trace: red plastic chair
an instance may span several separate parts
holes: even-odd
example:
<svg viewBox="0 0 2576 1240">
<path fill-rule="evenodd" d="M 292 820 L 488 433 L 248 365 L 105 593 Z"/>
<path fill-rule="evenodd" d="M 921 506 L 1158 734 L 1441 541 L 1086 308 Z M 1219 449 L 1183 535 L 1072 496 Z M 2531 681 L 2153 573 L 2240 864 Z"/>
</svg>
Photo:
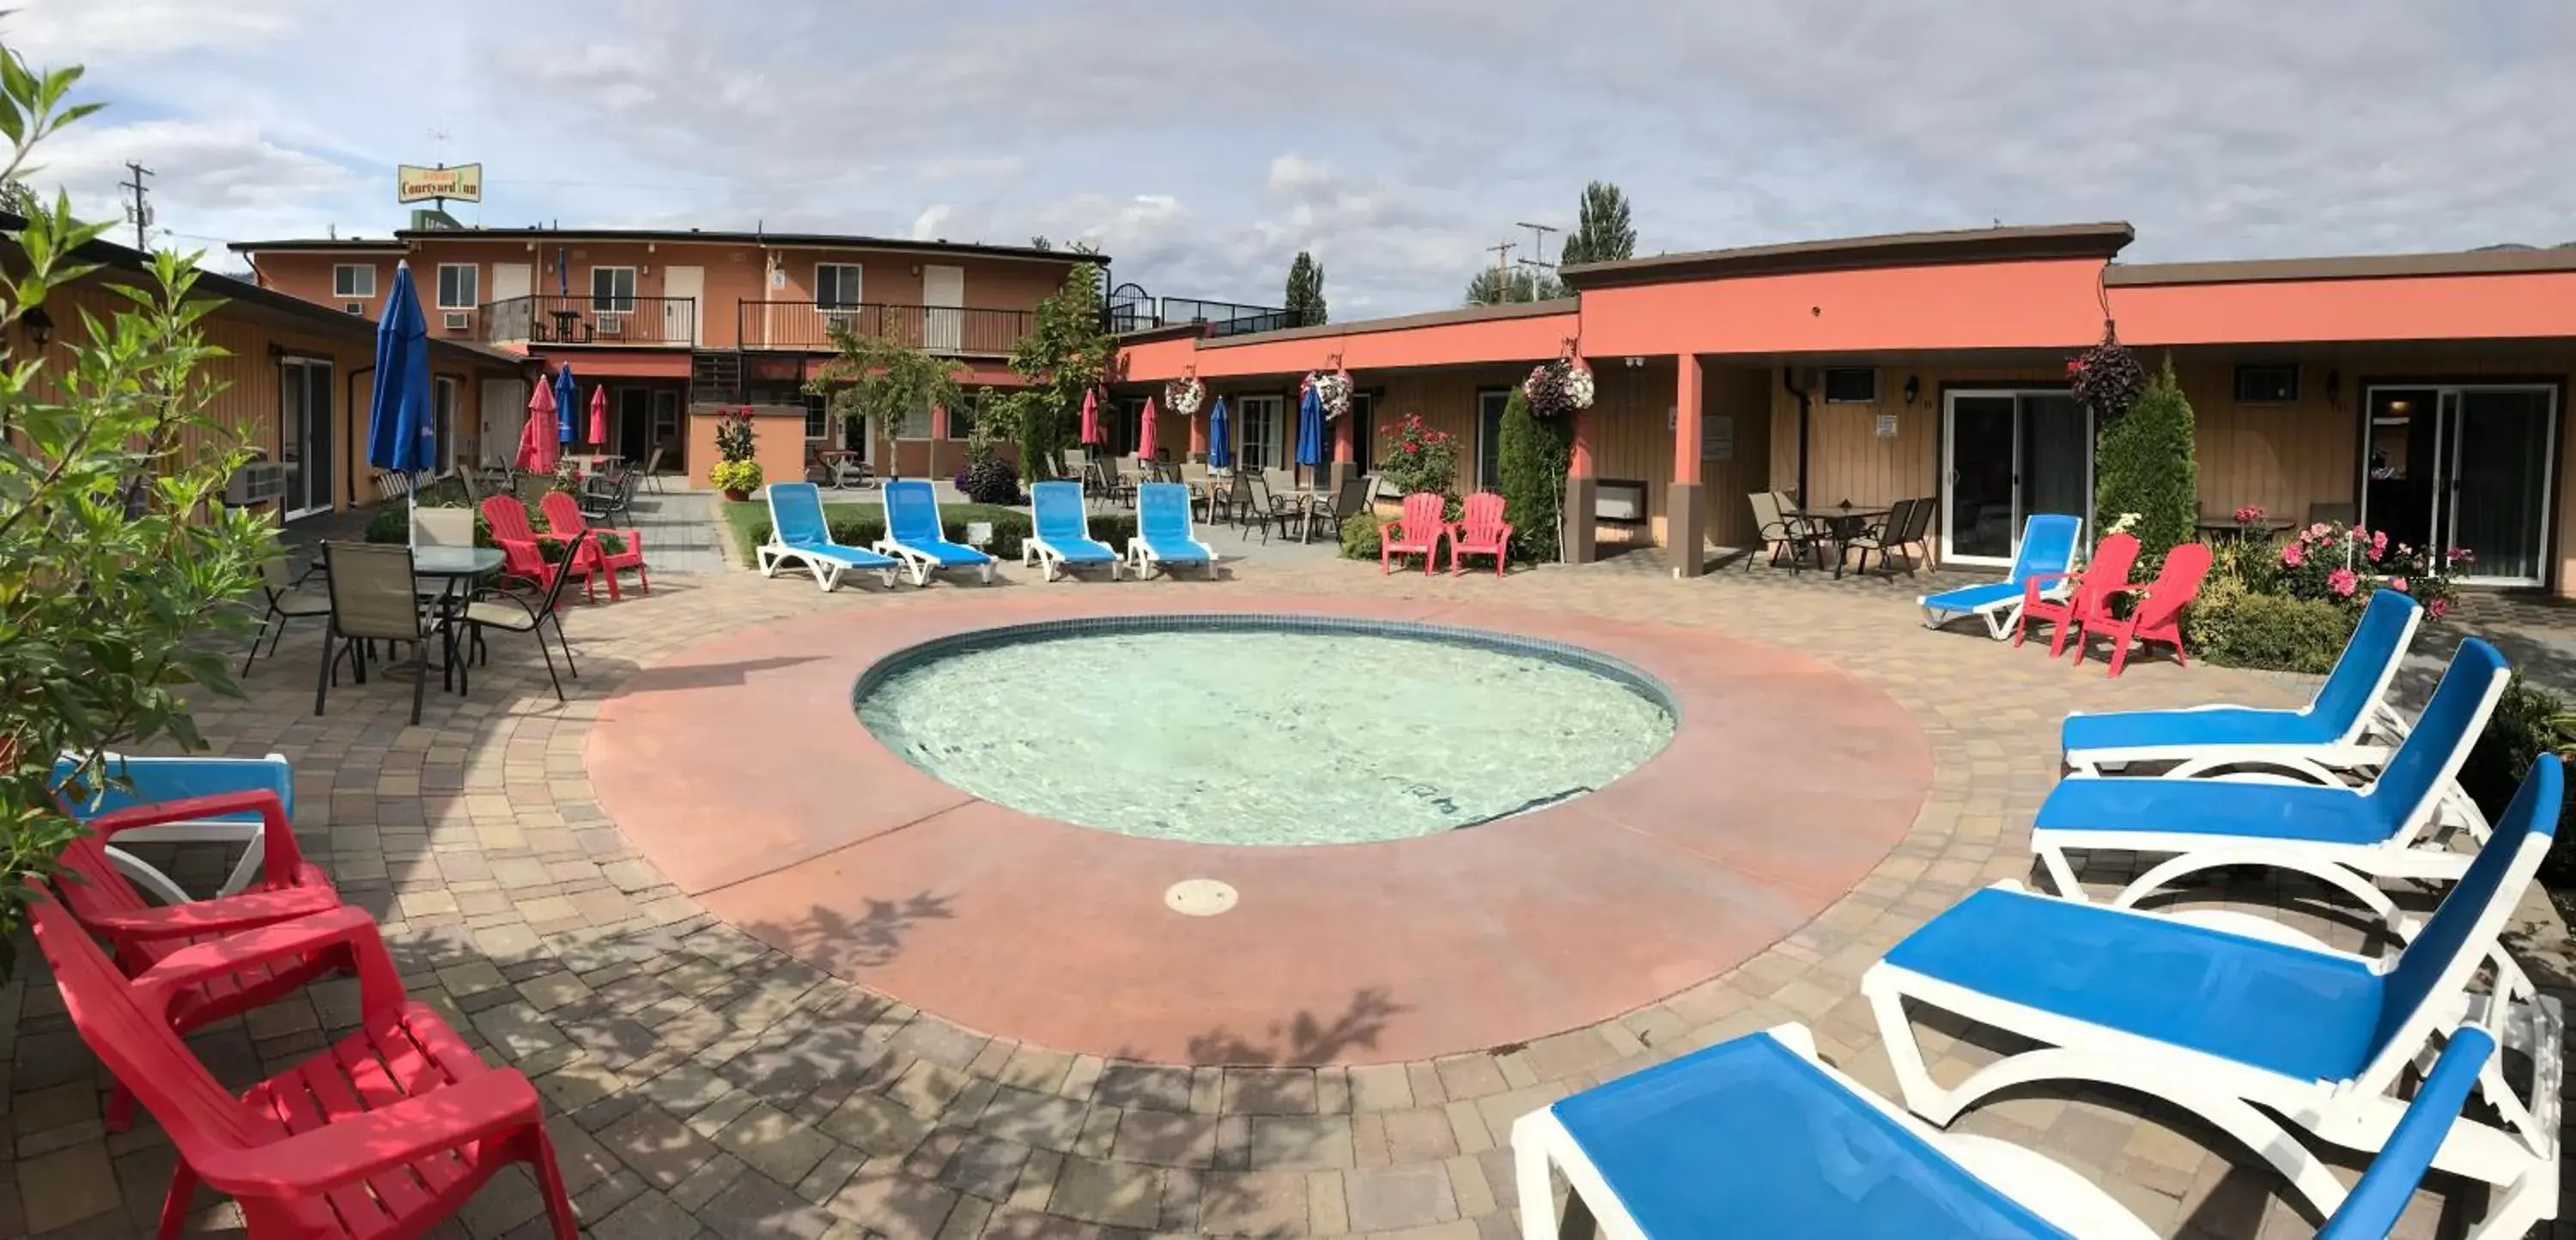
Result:
<svg viewBox="0 0 2576 1240">
<path fill-rule="evenodd" d="M 259 789 L 138 805 L 98 815 L 62 854 L 61 899 L 83 926 L 108 941 L 117 967 L 129 976 L 139 976 L 175 954 L 243 930 L 340 908 L 343 904 L 324 872 L 302 859 L 280 799 L 273 790 Z M 239 894 L 175 905 L 150 905 L 113 864 L 106 847 L 116 833 L 137 828 L 218 817 L 249 810 L 263 819 L 263 874 Z M 214 974 L 169 996 L 166 1014 L 178 1035 L 274 1002 L 337 969 L 332 960 L 277 961 L 234 974 Z M 109 1098 L 105 1119 L 110 1131 L 123 1131 L 131 1122 L 132 1093 L 121 1073 Z"/>
<path fill-rule="evenodd" d="M 1438 493 L 1418 492 L 1404 497 L 1400 518 L 1381 529 L 1381 558 L 1382 576 L 1390 572 L 1393 558 L 1403 554 L 1422 554 L 1426 576 L 1431 575 L 1438 547 L 1447 530 L 1443 517 L 1444 501 Z"/>
<path fill-rule="evenodd" d="M 177 1149 L 178 1159 L 156 1231 L 161 1240 L 179 1237 L 199 1183 L 236 1198 L 250 1237 L 410 1237 L 420 1235 L 453 1213 L 498 1170 L 514 1162 L 531 1162 L 557 1239 L 573 1240 L 577 1228 L 533 1086 L 517 1071 L 490 1068 L 428 1006 L 409 1001 L 372 920 L 352 907 L 244 932 L 177 952 L 134 980 L 125 978 L 61 907 L 39 896 L 30 906 L 35 935 L 52 967 L 70 1018 L 88 1045 L 122 1080 L 129 1080 Z M 172 1001 L 205 981 L 318 956 L 331 956 L 361 979 L 358 1032 L 237 1098 L 215 1079 L 169 1027 Z"/>
<path fill-rule="evenodd" d="M 1463 558 L 1469 554 L 1485 554 L 1493 557 L 1497 576 L 1503 576 L 1508 556 L 1509 541 L 1514 527 L 1505 520 L 1505 498 L 1492 492 L 1480 492 L 1466 497 L 1461 521 L 1448 526 L 1453 577 L 1463 572 Z"/>
<path fill-rule="evenodd" d="M 587 601 L 595 603 L 597 570 L 590 560 L 596 557 L 582 557 L 580 561 L 549 562 L 538 549 L 541 537 L 529 523 L 524 505 L 514 496 L 493 496 L 484 500 L 481 507 L 495 544 L 504 554 L 501 576 L 527 581 L 540 590 L 551 589 L 556 573 L 569 571 L 583 580 Z"/>
<path fill-rule="evenodd" d="M 2106 614 L 2088 623 L 2086 637 L 2097 633 L 2111 642 L 2109 676 L 2115 678 L 2122 673 L 2132 643 L 2159 641 L 2172 645 L 2177 665 L 2187 666 L 2180 625 L 2183 609 L 2196 598 L 2212 562 L 2212 551 L 2205 545 L 2196 543 L 2178 546 L 2169 552 L 2156 579 L 2151 585 L 2125 587 L 2121 592 L 2144 591 L 2143 596 L 2127 619 L 2112 619 Z M 2076 662 L 2084 661 L 2083 641 L 2078 639 Z"/>
<path fill-rule="evenodd" d="M 539 504 L 547 523 L 549 536 L 569 543 L 579 539 L 585 532 L 615 536 L 623 542 L 623 549 L 612 555 L 594 545 L 592 554 L 607 576 L 613 602 L 622 599 L 616 572 L 630 567 L 637 572 L 641 591 L 649 596 L 649 578 L 647 574 L 640 531 L 633 528 L 590 527 L 573 496 L 556 490 L 545 495 Z"/>
<path fill-rule="evenodd" d="M 2077 634 L 2077 646 L 2081 648 L 2080 631 L 2096 616 L 2105 615 L 2108 597 L 2128 587 L 2128 577 L 2141 547 L 2134 535 L 2119 533 L 2106 536 L 2094 549 L 2092 557 L 2078 572 L 2038 574 L 2025 580 L 2025 597 L 2012 639 L 2016 648 L 2023 643 L 2027 627 L 2035 621 L 2055 624 L 2051 645 L 2052 659 L 2063 653 L 2071 634 Z M 2072 593 L 2060 600 L 2043 599 L 2042 590 L 2048 583 L 2072 576 L 2077 583 Z"/>
</svg>

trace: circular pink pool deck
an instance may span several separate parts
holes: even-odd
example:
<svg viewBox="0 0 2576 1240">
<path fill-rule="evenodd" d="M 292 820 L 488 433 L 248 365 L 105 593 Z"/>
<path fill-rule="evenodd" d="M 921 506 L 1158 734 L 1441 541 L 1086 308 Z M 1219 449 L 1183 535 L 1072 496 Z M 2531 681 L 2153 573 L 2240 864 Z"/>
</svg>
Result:
<svg viewBox="0 0 2576 1240">
<path fill-rule="evenodd" d="M 1725 972 L 1806 923 L 1860 879 L 1907 832 L 1930 788 L 1930 748 L 1907 713 L 1884 694 L 1810 657 L 1705 631 L 1467 604 L 1225 598 L 1221 603 L 1180 583 L 976 591 L 900 607 L 859 608 L 751 629 L 695 647 L 634 676 L 602 706 L 587 760 L 601 803 L 640 850 L 716 916 L 809 963 L 967 1027 L 1060 1050 L 1171 1063 L 1364 1063 L 1406 1060 L 1527 1041 L 1618 1015 Z M 1324 614 L 1471 627 L 1567 642 L 1625 660 L 1662 680 L 1681 711 L 1671 746 L 1620 780 L 1579 800 L 1446 835 L 1355 845 L 1251 848 L 1144 839 L 1047 820 L 977 799 L 906 764 L 858 724 L 849 699 L 857 676 L 885 653 L 952 632 L 1056 618 L 1156 612 Z M 1182 879 L 1219 879 L 1241 893 L 1231 912 L 1196 918 L 1169 911 L 1163 893 Z"/>
</svg>

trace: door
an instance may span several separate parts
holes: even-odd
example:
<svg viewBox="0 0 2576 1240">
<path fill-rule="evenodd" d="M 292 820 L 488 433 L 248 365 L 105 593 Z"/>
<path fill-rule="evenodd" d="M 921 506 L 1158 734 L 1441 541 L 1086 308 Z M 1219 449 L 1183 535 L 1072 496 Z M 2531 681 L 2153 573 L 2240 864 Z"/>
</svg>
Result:
<svg viewBox="0 0 2576 1240">
<path fill-rule="evenodd" d="M 486 324 L 488 338 L 494 340 L 524 340 L 530 336 L 529 327 L 535 316 L 532 297 L 533 269 L 531 264 L 494 263 L 492 267 L 491 301 Z"/>
<path fill-rule="evenodd" d="M 1944 395 L 1942 558 L 1948 562 L 2008 564 L 2017 553 L 2022 527 L 2030 513 L 2061 513 L 2081 516 L 2091 528 L 2092 434 L 2090 414 L 2063 391 L 1963 390 Z"/>
<path fill-rule="evenodd" d="M 2364 404 L 2369 419 L 2361 525 L 2387 534 L 2392 542 L 2471 554 L 2460 575 L 2464 581 L 2487 585 L 2529 586 L 2545 584 L 2558 390 L 2545 384 L 2371 386 Z"/>
<path fill-rule="evenodd" d="M 1285 403 L 1283 396 L 1242 396 L 1234 413 L 1234 456 L 1238 467 L 1265 469 L 1277 467 L 1281 458 L 1279 448 Z"/>
<path fill-rule="evenodd" d="M 665 469 L 683 469 L 685 463 L 675 459 L 682 447 L 680 432 L 682 392 L 671 389 L 655 389 L 652 393 L 652 429 L 645 458 L 641 463 L 650 463 L 649 452 L 657 447 L 666 453 L 666 459 L 659 464 Z"/>
<path fill-rule="evenodd" d="M 514 462 L 524 427 L 529 394 L 525 381 L 518 379 L 485 379 L 482 385 L 480 429 L 480 456 L 486 467 L 506 468 Z"/>
<path fill-rule="evenodd" d="M 452 377 L 438 376 L 433 379 L 433 395 L 432 410 L 433 440 L 432 459 L 441 475 L 454 472 L 458 465 L 457 410 L 461 394 L 460 381 Z"/>
<path fill-rule="evenodd" d="M 704 267 L 691 265 L 665 267 L 663 271 L 663 320 L 661 342 L 668 344 L 700 345 L 703 340 Z"/>
<path fill-rule="evenodd" d="M 1496 490 L 1499 485 L 1499 433 L 1509 394 L 1508 388 L 1478 391 L 1477 400 L 1475 487 L 1479 490 Z"/>
<path fill-rule="evenodd" d="M 934 352 L 959 352 L 963 345 L 964 270 L 961 266 L 926 264 L 922 267 L 924 318 L 924 348 Z"/>
<path fill-rule="evenodd" d="M 615 454 L 630 462 L 641 463 L 649 441 L 652 391 L 644 388 L 624 387 L 615 390 L 613 440 Z"/>
<path fill-rule="evenodd" d="M 289 358 L 280 362 L 280 460 L 286 468 L 284 503 L 287 517 L 292 518 L 331 510 L 333 497 L 332 363 L 321 359 Z"/>
<path fill-rule="evenodd" d="M 1354 392 L 1351 401 L 1351 412 L 1347 415 L 1352 421 L 1353 466 L 1351 472 L 1353 476 L 1369 473 L 1375 435 L 1374 418 L 1374 394 L 1369 392 Z"/>
</svg>

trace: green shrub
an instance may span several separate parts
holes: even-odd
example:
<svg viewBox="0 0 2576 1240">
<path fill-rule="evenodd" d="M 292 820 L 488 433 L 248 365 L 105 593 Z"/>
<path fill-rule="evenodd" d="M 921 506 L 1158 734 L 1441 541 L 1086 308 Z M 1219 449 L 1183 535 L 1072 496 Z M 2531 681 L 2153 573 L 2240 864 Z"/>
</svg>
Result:
<svg viewBox="0 0 2576 1240">
<path fill-rule="evenodd" d="M 764 482 L 764 471 L 758 462 L 750 460 L 723 460 L 711 467 L 709 474 L 710 485 L 721 491 L 747 494 L 758 489 Z"/>
<path fill-rule="evenodd" d="M 1372 513 L 1363 512 L 1354 514 L 1344 520 L 1340 532 L 1340 553 L 1342 557 L 1359 560 L 1371 560 L 1380 558 L 1381 532 L 1386 520 Z"/>
<path fill-rule="evenodd" d="M 2249 591 L 2234 580 L 2212 579 L 2185 614 L 2187 648 L 2191 656 L 2214 664 L 2321 674 L 2330 670 L 2359 620 L 2359 610 L 2331 602 Z"/>
<path fill-rule="evenodd" d="M 2517 673 L 2509 685 L 2457 777 L 2461 785 L 2491 822 L 2504 812 L 2534 760 L 2544 753 L 2564 753 L 2574 741 L 2567 702 L 2552 692 L 2526 684 Z M 2539 875 L 2551 887 L 2562 887 L 2576 877 L 2576 830 L 2569 829 L 2576 814 L 2576 797 L 2562 802 L 2559 829 Z"/>
<path fill-rule="evenodd" d="M 1558 529 L 1563 483 L 1570 460 L 1571 428 L 1569 419 L 1536 417 L 1521 387 L 1517 386 L 1510 393 L 1501 422 L 1498 447 L 1499 488 L 1506 501 L 1505 520 L 1513 526 L 1513 548 L 1518 558 L 1538 564 L 1558 559 Z"/>
<path fill-rule="evenodd" d="M 2193 541 L 2196 535 L 2197 500 L 2194 413 L 2176 381 L 2169 357 L 2161 373 L 2125 414 L 2106 420 L 2100 428 L 2096 457 L 2096 514 L 2106 528 L 2135 513 L 2127 528 L 2141 542 L 2140 572 L 2150 571 L 2172 547 Z"/>
</svg>

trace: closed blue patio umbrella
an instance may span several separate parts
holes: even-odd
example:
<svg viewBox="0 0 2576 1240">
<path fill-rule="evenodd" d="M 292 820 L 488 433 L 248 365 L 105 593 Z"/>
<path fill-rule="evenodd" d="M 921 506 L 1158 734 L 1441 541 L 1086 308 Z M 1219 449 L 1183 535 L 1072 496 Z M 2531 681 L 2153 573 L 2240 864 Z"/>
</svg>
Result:
<svg viewBox="0 0 2576 1240">
<path fill-rule="evenodd" d="M 1208 464 L 1216 468 L 1230 468 L 1232 464 L 1232 454 L 1228 438 L 1229 425 L 1225 401 L 1219 396 L 1213 404 L 1209 417 L 1208 442 Z"/>
<path fill-rule="evenodd" d="M 1320 468 L 1325 462 L 1325 418 L 1321 399 L 1315 388 L 1310 385 L 1305 390 L 1300 407 L 1298 443 L 1296 463 L 1311 470 Z M 1310 473 L 1308 477 L 1310 485 L 1318 475 Z"/>
<path fill-rule="evenodd" d="M 575 441 L 574 417 L 577 406 L 578 385 L 569 362 L 560 365 L 555 381 L 558 424 L 558 442 L 568 444 Z"/>
<path fill-rule="evenodd" d="M 432 466 L 436 453 L 425 320 L 407 261 L 399 264 L 378 331 L 369 418 L 367 462 L 373 467 L 412 475 Z"/>
</svg>

